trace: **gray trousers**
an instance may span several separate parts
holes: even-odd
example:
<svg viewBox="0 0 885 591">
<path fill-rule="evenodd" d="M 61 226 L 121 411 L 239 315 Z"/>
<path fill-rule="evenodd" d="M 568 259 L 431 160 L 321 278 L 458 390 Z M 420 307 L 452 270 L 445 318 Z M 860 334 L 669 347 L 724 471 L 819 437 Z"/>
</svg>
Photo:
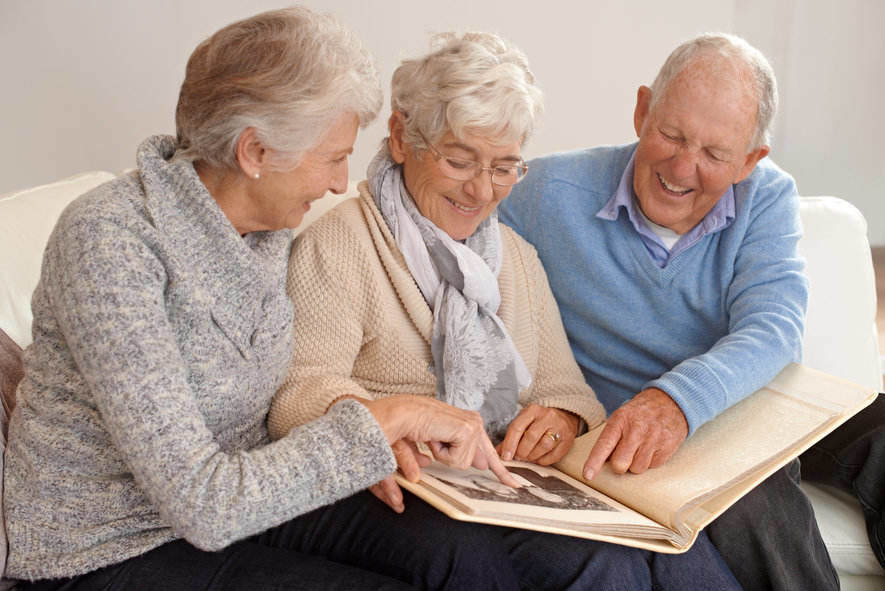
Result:
<svg viewBox="0 0 885 591">
<path fill-rule="evenodd" d="M 810 502 L 799 487 L 800 475 L 799 461 L 795 460 L 764 481 L 730 508 L 706 528 L 708 535 L 743 588 L 748 591 L 838 590 L 840 583 L 820 534 Z"/>
</svg>

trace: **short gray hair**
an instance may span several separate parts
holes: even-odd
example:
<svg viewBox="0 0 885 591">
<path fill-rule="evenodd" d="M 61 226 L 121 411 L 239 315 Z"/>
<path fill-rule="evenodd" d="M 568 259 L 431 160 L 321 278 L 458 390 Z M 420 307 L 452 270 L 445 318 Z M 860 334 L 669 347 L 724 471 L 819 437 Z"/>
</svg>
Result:
<svg viewBox="0 0 885 591">
<path fill-rule="evenodd" d="M 404 139 L 416 150 L 427 148 L 421 134 L 431 143 L 438 141 L 449 130 L 458 138 L 466 132 L 486 134 L 506 142 L 518 142 L 523 146 L 532 134 L 542 109 L 542 92 L 537 86 L 525 55 L 513 45 L 495 34 L 472 32 L 461 36 L 445 33 L 434 36 L 432 43 L 437 49 L 422 57 L 403 61 L 392 76 L 391 107 L 404 115 Z"/>
<path fill-rule="evenodd" d="M 741 37 L 724 33 L 705 33 L 681 44 L 669 56 L 660 70 L 651 87 L 652 95 L 650 109 L 666 93 L 669 83 L 689 65 L 701 58 L 722 58 L 745 68 L 752 86 L 752 90 L 757 101 L 757 115 L 756 128 L 751 141 L 750 151 L 771 143 L 771 128 L 778 104 L 778 94 L 775 74 L 770 64 L 763 54 Z"/>
<path fill-rule="evenodd" d="M 356 114 L 363 128 L 375 118 L 382 104 L 382 90 L 373 60 L 355 35 L 331 16 L 316 14 L 302 6 L 262 13 L 226 26 L 198 45 L 189 59 L 176 110 L 176 122 L 179 147 L 175 158 L 203 162 L 216 168 L 236 169 L 236 144 L 243 131 L 254 127 L 259 142 L 274 151 L 270 165 L 277 170 L 293 169 L 308 150 L 316 146 L 334 122 L 347 113 Z"/>
</svg>

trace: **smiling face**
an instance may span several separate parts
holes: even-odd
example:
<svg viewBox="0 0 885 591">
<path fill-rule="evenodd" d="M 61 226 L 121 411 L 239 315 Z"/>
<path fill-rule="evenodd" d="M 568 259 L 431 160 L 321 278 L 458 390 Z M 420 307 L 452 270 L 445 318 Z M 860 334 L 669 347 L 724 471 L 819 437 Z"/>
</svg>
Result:
<svg viewBox="0 0 885 591">
<path fill-rule="evenodd" d="M 768 153 L 767 145 L 755 150 L 749 150 L 756 123 L 756 100 L 740 77 L 725 78 L 714 75 L 703 62 L 690 65 L 672 80 L 654 107 L 650 110 L 651 90 L 644 86 L 639 89 L 634 117 L 634 124 L 639 140 L 634 162 L 633 188 L 643 212 L 650 220 L 681 234 L 691 229 L 710 211 L 731 185 L 747 177 L 760 159 Z"/>
<path fill-rule="evenodd" d="M 473 234 L 481 222 L 491 215 L 499 203 L 510 194 L 512 187 L 492 184 L 489 171 L 483 171 L 470 181 L 451 180 L 442 174 L 432 150 L 420 150 L 416 156 L 411 146 L 403 141 L 401 124 L 394 115 L 391 119 L 390 147 L 394 160 L 402 165 L 405 183 L 421 214 L 455 240 L 462 240 Z M 521 161 L 520 143 L 499 144 L 483 136 L 466 133 L 463 138 L 457 138 L 448 131 L 434 146 L 445 156 L 476 161 L 487 167 L 496 164 L 511 164 Z"/>
<path fill-rule="evenodd" d="M 341 195 L 346 189 L 348 180 L 348 156 L 352 153 L 359 123 L 357 116 L 353 114 L 344 114 L 334 123 L 318 145 L 306 153 L 297 167 L 286 171 L 267 170 L 261 173 L 259 179 L 250 184 L 257 227 L 272 230 L 297 227 L 310 207 L 310 202 L 320 198 L 328 191 Z"/>
</svg>

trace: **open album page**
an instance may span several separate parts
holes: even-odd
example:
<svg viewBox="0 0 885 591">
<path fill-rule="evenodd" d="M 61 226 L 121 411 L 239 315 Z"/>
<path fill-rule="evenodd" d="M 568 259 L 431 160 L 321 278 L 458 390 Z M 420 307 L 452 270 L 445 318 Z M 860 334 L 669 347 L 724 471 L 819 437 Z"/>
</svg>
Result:
<svg viewBox="0 0 885 591">
<path fill-rule="evenodd" d="M 691 529 L 704 525 L 761 480 L 755 475 L 772 473 L 774 469 L 768 467 L 780 465 L 825 434 L 844 419 L 846 408 L 854 409 L 875 397 L 875 392 L 828 375 L 793 364 L 789 366 L 770 384 L 727 410 L 714 420 L 700 427 L 664 465 L 641 474 L 615 474 L 607 464 L 590 484 L 596 489 L 640 511 L 652 519 L 691 538 L 683 519 L 695 509 L 688 523 Z M 582 466 L 601 430 L 601 426 L 577 439 L 570 453 L 556 465 L 566 473 L 580 476 Z M 748 483 L 737 495 L 735 484 L 743 482 Z M 704 503 L 717 496 L 714 502 Z"/>
<path fill-rule="evenodd" d="M 667 540 L 669 545 L 674 539 L 673 533 L 633 510 L 555 469 L 524 462 L 511 461 L 504 463 L 523 487 L 515 489 L 500 483 L 490 471 L 452 469 L 437 462 L 423 469 L 421 481 L 415 485 L 400 479 L 400 483 L 449 515 L 458 519 L 533 529 L 582 537 L 623 536 L 631 538 Z"/>
</svg>

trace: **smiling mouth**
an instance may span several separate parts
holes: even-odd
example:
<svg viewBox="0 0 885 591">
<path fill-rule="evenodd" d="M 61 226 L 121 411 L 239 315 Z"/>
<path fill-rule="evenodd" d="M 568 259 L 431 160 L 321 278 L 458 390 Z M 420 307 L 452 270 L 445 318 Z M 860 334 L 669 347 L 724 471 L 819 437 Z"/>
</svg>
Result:
<svg viewBox="0 0 885 591">
<path fill-rule="evenodd" d="M 660 173 L 656 173 L 659 180 L 663 188 L 668 192 L 675 195 L 679 196 L 686 195 L 694 189 L 683 187 L 669 183 L 664 179 Z"/>
<path fill-rule="evenodd" d="M 447 197 L 446 196 L 446 200 L 457 210 L 466 214 L 471 214 L 475 213 L 481 209 L 481 206 L 472 207 L 468 207 L 460 204 Z"/>
</svg>

